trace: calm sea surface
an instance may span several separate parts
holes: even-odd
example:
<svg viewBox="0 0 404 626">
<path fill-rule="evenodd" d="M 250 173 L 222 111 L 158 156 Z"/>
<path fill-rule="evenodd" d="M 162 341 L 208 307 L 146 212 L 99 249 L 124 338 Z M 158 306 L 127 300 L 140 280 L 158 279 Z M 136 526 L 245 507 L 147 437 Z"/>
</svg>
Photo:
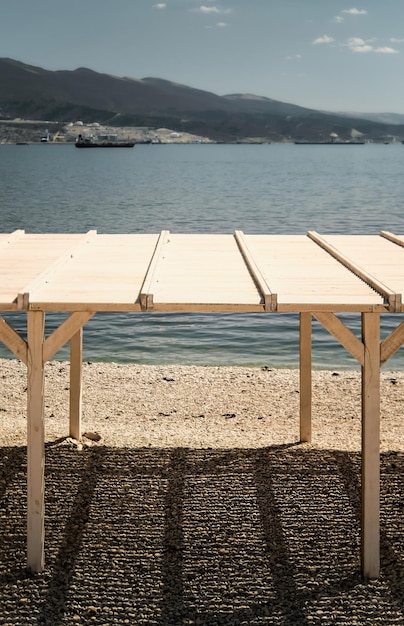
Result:
<svg viewBox="0 0 404 626">
<path fill-rule="evenodd" d="M 378 234 L 382 229 L 404 234 L 404 148 L 401 144 L 352 146 L 305 146 L 273 145 L 165 145 L 137 146 L 132 150 L 76 150 L 74 146 L 32 145 L 24 146 L 0 145 L 0 199 L 1 233 L 23 228 L 28 232 L 84 232 L 94 228 L 100 233 L 159 232 L 164 229 L 185 233 L 231 233 L 238 229 L 251 233 L 305 234 L 310 229 L 321 233 Z M 298 319 L 297 315 L 227 314 L 97 314 L 84 328 L 84 355 L 87 360 L 157 363 L 263 365 L 275 367 L 294 367 L 298 365 Z M 317 368 L 357 368 L 357 363 L 315 322 L 313 328 L 313 361 Z M 404 352 L 403 348 L 385 365 L 386 369 L 404 369 Z M 382 334 L 389 332 L 404 316 L 383 316 Z M 348 315 L 343 318 L 355 333 L 360 334 L 360 315 Z M 7 317 L 20 332 L 25 333 L 23 313 Z M 48 314 L 47 329 L 51 330 L 61 319 Z M 12 356 L 1 343 L 0 356 Z M 68 352 L 64 348 L 55 358 L 66 358 Z"/>
</svg>

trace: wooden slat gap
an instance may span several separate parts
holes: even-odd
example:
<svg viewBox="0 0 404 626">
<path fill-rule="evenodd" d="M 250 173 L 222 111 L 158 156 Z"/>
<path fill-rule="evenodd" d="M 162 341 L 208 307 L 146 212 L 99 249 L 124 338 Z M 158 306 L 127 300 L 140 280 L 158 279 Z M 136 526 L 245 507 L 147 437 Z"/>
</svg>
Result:
<svg viewBox="0 0 404 626">
<path fill-rule="evenodd" d="M 3 317 L 0 317 L 0 339 L 14 355 L 22 361 L 26 366 L 28 360 L 27 343 Z"/>
<path fill-rule="evenodd" d="M 145 311 L 149 310 L 153 310 L 154 306 L 153 293 L 153 289 L 157 276 L 157 269 L 163 253 L 164 246 L 169 243 L 169 230 L 163 230 L 160 234 L 154 250 L 141 288 L 139 297 L 140 301 L 141 309 Z"/>
<path fill-rule="evenodd" d="M 75 334 L 94 314 L 94 312 L 87 311 L 83 312 L 72 312 L 67 319 L 45 339 L 43 349 L 43 362 L 45 363 L 51 359 L 65 343 L 67 343 Z"/>
<path fill-rule="evenodd" d="M 247 244 L 245 237 L 244 232 L 240 230 L 236 230 L 234 236 L 242 256 L 249 271 L 249 272 L 262 296 L 264 303 L 264 310 L 272 312 L 277 311 L 278 303 L 277 298 L 277 294 L 272 291 L 253 256 Z"/>
<path fill-rule="evenodd" d="M 313 316 L 318 320 L 329 333 L 333 335 L 348 352 L 363 366 L 364 362 L 364 346 L 361 340 L 333 313 L 329 312 L 312 312 Z"/>
<path fill-rule="evenodd" d="M 380 349 L 380 359 L 381 365 L 385 363 L 400 347 L 404 345 L 404 320 L 381 342 Z"/>
<path fill-rule="evenodd" d="M 347 257 L 339 250 L 331 244 L 323 237 L 314 231 L 308 231 L 307 236 L 313 241 L 327 252 L 334 258 L 348 269 L 383 297 L 385 301 L 389 306 L 389 312 L 401 312 L 401 294 L 397 294 L 389 287 Z"/>
<path fill-rule="evenodd" d="M 97 234 L 97 230 L 90 230 L 85 235 L 54 262 L 50 265 L 19 292 L 17 296 L 17 308 L 21 310 L 28 310 L 29 307 L 30 295 L 37 286 L 41 284 L 46 284 L 48 278 L 63 264 L 67 262 L 85 245 L 91 242 L 91 241 Z"/>
</svg>

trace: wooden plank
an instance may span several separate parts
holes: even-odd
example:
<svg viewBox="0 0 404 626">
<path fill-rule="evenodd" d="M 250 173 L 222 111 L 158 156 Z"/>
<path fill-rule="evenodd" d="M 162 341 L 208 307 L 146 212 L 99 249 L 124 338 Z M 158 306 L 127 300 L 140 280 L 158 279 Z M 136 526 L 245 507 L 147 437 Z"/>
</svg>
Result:
<svg viewBox="0 0 404 626">
<path fill-rule="evenodd" d="M 124 310 L 141 311 L 139 295 L 158 240 L 160 235 L 156 234 L 98 234 L 89 246 L 82 247 L 73 259 L 59 268 L 50 278 L 48 282 L 30 293 L 30 309 L 37 308 L 45 310 Z"/>
<path fill-rule="evenodd" d="M 0 247 L 4 247 L 8 245 L 25 234 L 25 230 L 19 229 L 16 230 L 8 234 L 1 237 L 0 242 Z"/>
<path fill-rule="evenodd" d="M 53 332 L 49 337 L 47 337 L 44 343 L 43 354 L 44 362 L 46 362 L 52 358 L 63 345 L 68 342 L 71 338 L 95 313 L 92 311 L 85 311 L 81 312 L 77 312 L 71 313 L 67 319 L 56 329 Z"/>
<path fill-rule="evenodd" d="M 376 313 L 363 313 L 362 318 L 362 338 L 365 349 L 364 364 L 362 368 L 362 520 L 361 551 L 362 573 L 365 578 L 378 578 L 380 570 L 380 427 L 380 354 L 379 348 L 380 338 L 380 315 Z"/>
<path fill-rule="evenodd" d="M 300 313 L 300 442 L 311 442 L 312 438 L 312 332 L 311 313 Z"/>
<path fill-rule="evenodd" d="M 69 422 L 69 432 L 70 436 L 77 440 L 81 439 L 82 396 L 82 354 L 83 332 L 83 327 L 82 327 L 71 337 L 70 344 L 70 399 Z"/>
<path fill-rule="evenodd" d="M 239 230 L 235 230 L 234 236 L 239 247 L 241 253 L 252 276 L 263 298 L 265 311 L 277 311 L 277 294 L 273 293 L 266 281 L 251 252 L 247 244 L 243 231 Z"/>
<path fill-rule="evenodd" d="M 335 247 L 345 256 L 362 268 L 370 275 L 377 278 L 381 282 L 389 287 L 394 293 L 395 297 L 391 296 L 389 303 L 389 309 L 399 313 L 403 306 L 404 282 L 404 248 L 395 244 L 383 236 L 363 235 L 350 236 L 342 235 L 327 235 L 327 242 Z"/>
<path fill-rule="evenodd" d="M 401 311 L 401 294 L 395 293 L 393 289 L 386 285 L 343 254 L 343 253 L 330 243 L 323 237 L 314 231 L 308 231 L 307 236 L 320 246 L 336 259 L 380 294 L 381 294 L 389 305 L 389 310 L 392 312 L 396 312 Z"/>
<path fill-rule="evenodd" d="M 364 348 L 363 344 L 353 332 L 348 328 L 345 325 L 334 313 L 328 312 L 313 312 L 314 317 L 325 327 L 358 362 L 362 365 L 364 364 Z"/>
<path fill-rule="evenodd" d="M 82 237 L 81 234 L 27 234 L 14 238 L 9 246 L 0 246 L 0 309 L 5 310 L 18 310 L 18 295 L 23 290 L 63 254 L 65 250 L 70 249 L 73 243 Z"/>
<path fill-rule="evenodd" d="M 376 306 L 386 310 L 382 297 L 309 238 L 302 235 L 244 235 L 249 250 L 259 268 L 261 273 L 272 292 L 277 294 L 277 311 L 310 311 L 313 307 L 319 310 L 330 310 L 334 311 L 347 310 L 373 310 Z"/>
<path fill-rule="evenodd" d="M 243 304 L 225 303 L 221 304 L 201 302 L 181 303 L 176 303 L 166 302 L 160 303 L 153 299 L 153 311 L 158 312 L 184 312 L 207 313 L 262 313 L 264 310 L 264 304 Z"/>
<path fill-rule="evenodd" d="M 153 298 L 153 311 L 168 312 L 234 312 L 238 313 L 249 312 L 264 312 L 264 304 L 257 302 L 257 304 L 225 302 L 221 303 L 197 302 L 157 302 Z M 123 302 L 111 303 L 104 300 L 97 302 L 93 302 L 89 304 L 84 303 L 50 303 L 49 301 L 43 302 L 30 303 L 30 310 L 36 310 L 64 312 L 69 312 L 73 310 L 76 312 L 85 312 L 90 311 L 94 314 L 97 312 L 141 312 L 140 303 L 121 303 Z M 358 312 L 357 308 L 347 310 Z M 296 307 L 293 307 L 292 312 L 296 312 Z M 302 310 L 310 310 L 309 306 Z"/>
<path fill-rule="evenodd" d="M 380 235 L 385 238 L 394 243 L 402 247 L 404 247 L 404 236 L 398 236 L 388 231 L 381 231 Z"/>
<path fill-rule="evenodd" d="M 381 364 L 384 364 L 400 347 L 404 345 L 404 320 L 400 325 L 395 328 L 382 342 L 380 348 L 380 360 Z"/>
<path fill-rule="evenodd" d="M 261 295 L 248 269 L 233 235 L 223 234 L 170 234 L 169 238 L 160 259 L 153 278 L 152 288 L 147 291 L 142 289 L 143 294 L 153 294 L 153 310 L 212 311 L 254 310 L 263 311 L 264 305 Z"/>
<path fill-rule="evenodd" d="M 44 367 L 42 354 L 44 331 L 44 312 L 28 312 L 27 319 L 28 354 L 27 369 L 28 394 L 27 401 L 27 490 L 28 494 L 27 505 L 27 557 L 28 567 L 34 572 L 41 572 L 44 568 L 44 467 L 45 459 L 44 436 Z"/>
<path fill-rule="evenodd" d="M 319 302 L 309 302 L 301 301 L 287 304 L 278 302 L 278 312 L 286 313 L 315 312 L 332 312 L 345 313 L 380 312 L 386 312 L 386 305 L 369 305 L 361 304 L 360 302 L 348 304 L 338 303 L 334 302 L 333 304 L 326 304 Z M 281 298 L 281 293 L 277 295 Z"/>
<path fill-rule="evenodd" d="M 0 339 L 10 350 L 18 358 L 26 365 L 28 356 L 27 355 L 27 343 L 8 323 L 5 319 L 0 316 Z"/>
<path fill-rule="evenodd" d="M 162 257 L 164 248 L 168 242 L 170 234 L 168 230 L 163 230 L 161 232 L 148 268 L 145 277 L 140 293 L 140 303 L 142 310 L 152 310 L 154 297 L 153 294 L 155 281 L 157 277 L 157 269 Z"/>
<path fill-rule="evenodd" d="M 49 266 L 19 292 L 17 296 L 17 308 L 27 310 L 29 306 L 29 293 L 42 284 L 45 284 L 53 273 L 62 265 L 70 260 L 78 251 L 82 247 L 87 244 L 96 236 L 97 232 L 96 230 L 90 230 L 84 235 L 82 239 L 77 242 L 53 263 Z"/>
</svg>

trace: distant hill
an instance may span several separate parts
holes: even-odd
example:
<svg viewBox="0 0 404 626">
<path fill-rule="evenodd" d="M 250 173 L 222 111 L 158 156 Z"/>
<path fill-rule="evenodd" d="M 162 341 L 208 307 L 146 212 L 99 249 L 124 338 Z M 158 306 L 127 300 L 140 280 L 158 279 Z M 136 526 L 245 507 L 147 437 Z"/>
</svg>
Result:
<svg viewBox="0 0 404 626">
<path fill-rule="evenodd" d="M 338 112 L 337 115 L 341 115 L 345 117 L 366 119 L 372 121 L 379 122 L 384 124 L 397 125 L 404 125 L 404 114 L 400 114 L 388 112 L 374 113 L 364 113 Z"/>
<path fill-rule="evenodd" d="M 86 68 L 79 68 L 73 71 L 50 71 L 3 57 L 0 61 L 0 118 L 7 119 L 19 118 L 65 122 L 79 119 L 85 122 L 97 122 L 114 126 L 136 126 L 167 127 L 179 132 L 189 132 L 221 141 L 241 141 L 253 138 L 274 142 L 302 140 L 315 141 L 328 140 L 332 132 L 345 141 L 358 136 L 373 141 L 386 141 L 394 137 L 399 140 L 404 139 L 404 125 L 400 125 L 322 112 L 250 94 L 234 94 L 222 96 L 158 78 L 135 79 L 99 73 Z"/>
</svg>

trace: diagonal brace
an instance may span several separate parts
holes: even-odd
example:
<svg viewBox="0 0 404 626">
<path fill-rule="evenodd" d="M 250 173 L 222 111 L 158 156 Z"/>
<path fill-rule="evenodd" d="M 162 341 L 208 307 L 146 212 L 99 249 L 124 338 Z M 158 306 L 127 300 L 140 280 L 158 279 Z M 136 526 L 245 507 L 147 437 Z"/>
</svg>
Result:
<svg viewBox="0 0 404 626">
<path fill-rule="evenodd" d="M 10 350 L 10 351 L 26 365 L 27 365 L 28 356 L 27 351 L 27 343 L 4 318 L 0 316 L 0 339 Z"/>
<path fill-rule="evenodd" d="M 404 344 L 404 320 L 400 325 L 393 330 L 382 342 L 380 348 L 380 361 L 382 365 Z"/>
<path fill-rule="evenodd" d="M 313 312 L 313 314 L 318 321 L 324 326 L 329 333 L 333 335 L 350 354 L 363 366 L 364 362 L 364 346 L 361 340 L 333 313 L 329 312 Z"/>
<path fill-rule="evenodd" d="M 73 312 L 45 341 L 43 351 L 43 361 L 44 363 L 50 360 L 59 349 L 75 335 L 94 314 L 94 312 L 84 311 L 86 312 Z"/>
</svg>

